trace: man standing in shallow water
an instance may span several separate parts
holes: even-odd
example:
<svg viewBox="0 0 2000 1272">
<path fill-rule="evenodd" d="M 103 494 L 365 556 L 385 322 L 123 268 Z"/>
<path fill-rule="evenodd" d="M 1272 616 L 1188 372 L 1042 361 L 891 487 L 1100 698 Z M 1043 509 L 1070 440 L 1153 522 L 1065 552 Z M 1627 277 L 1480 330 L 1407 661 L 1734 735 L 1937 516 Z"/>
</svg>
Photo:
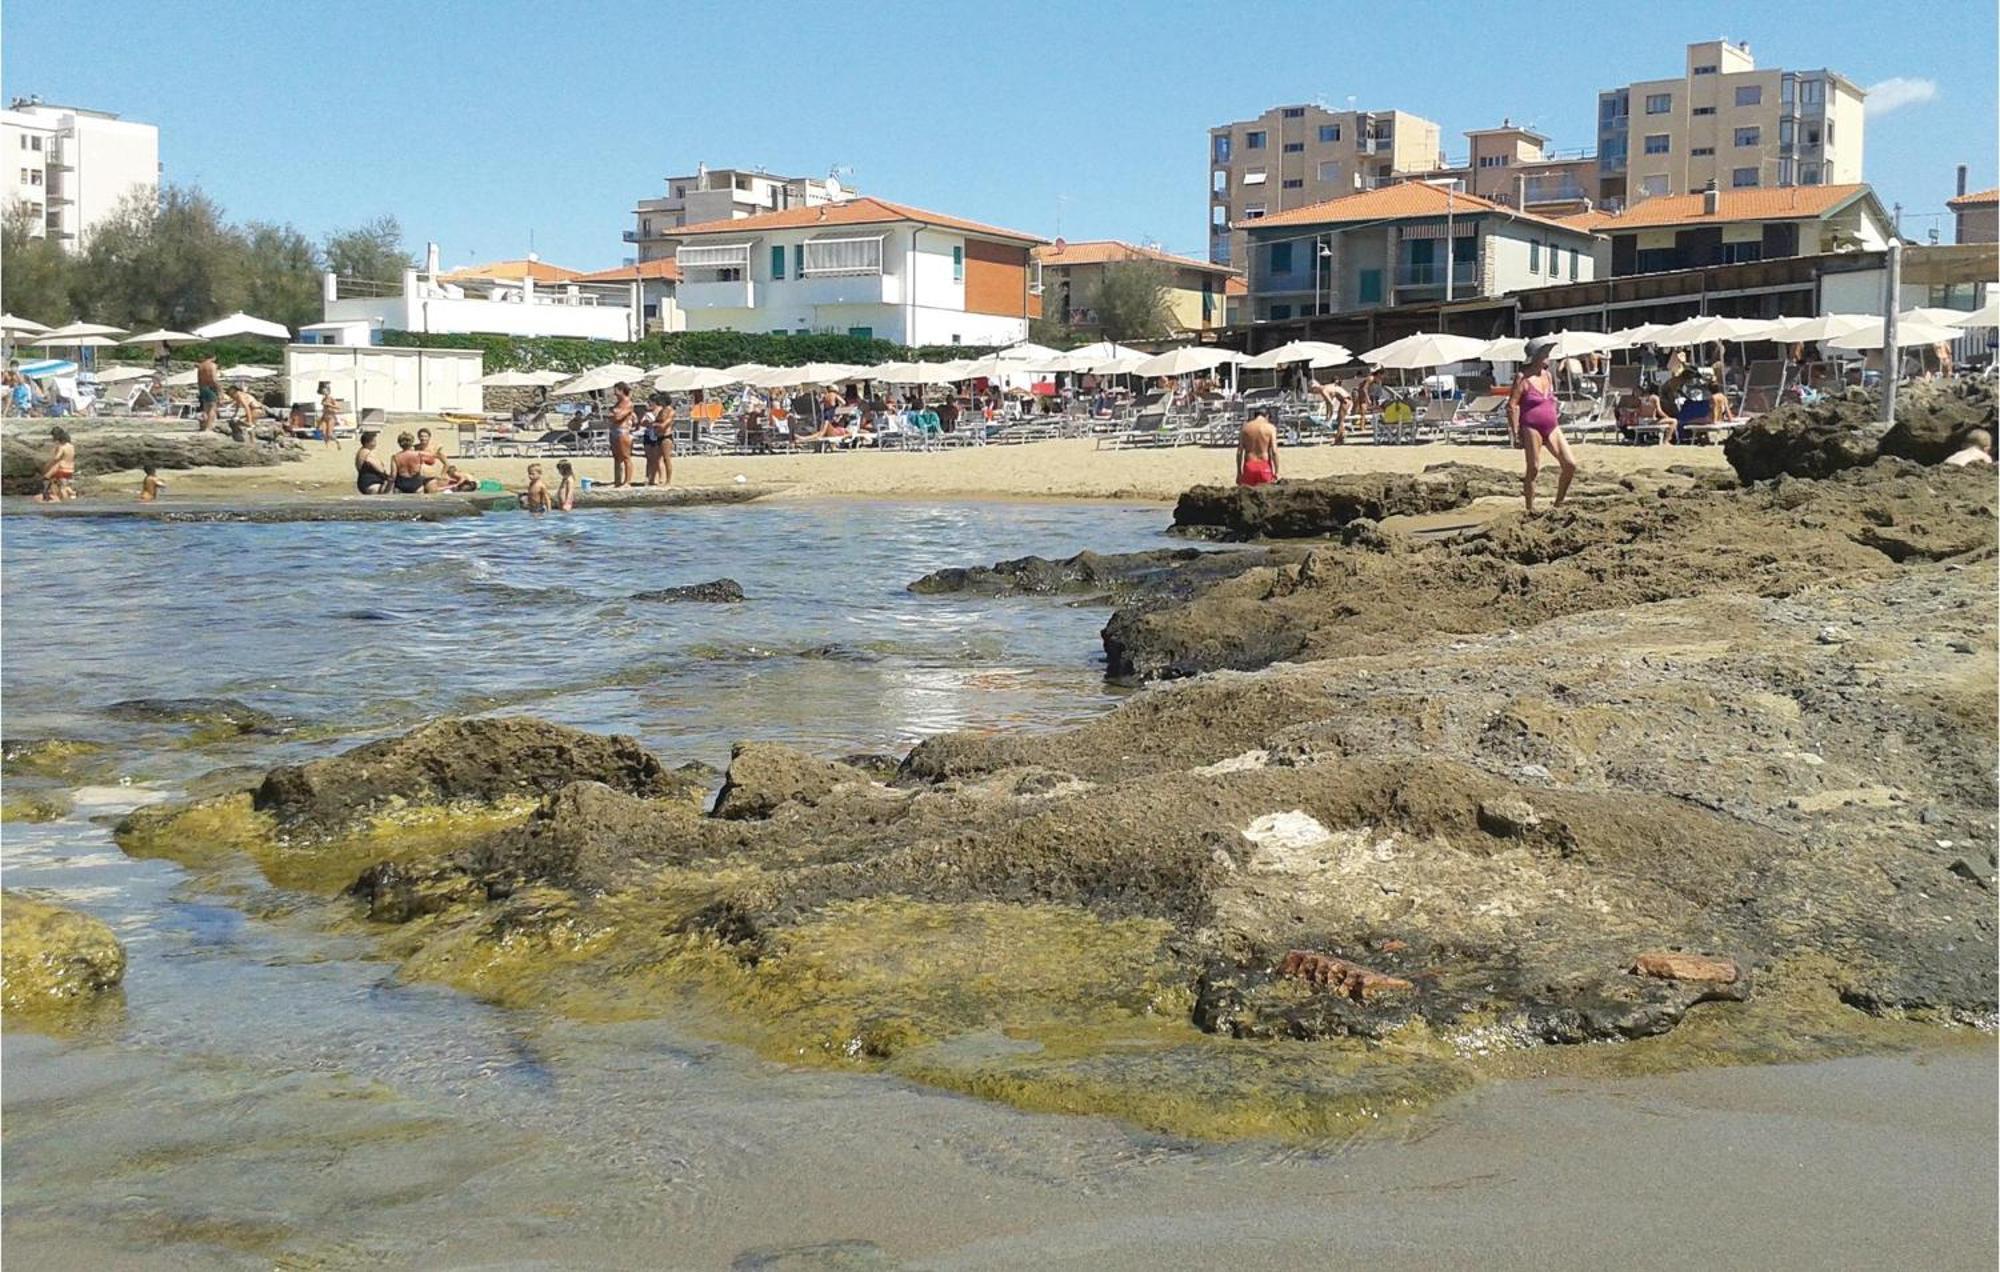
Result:
<svg viewBox="0 0 2000 1272">
<path fill-rule="evenodd" d="M 1266 414 L 1260 411 L 1245 422 L 1241 430 L 1237 452 L 1237 485 L 1242 486 L 1256 486 L 1275 482 L 1278 478 L 1276 430 Z"/>
</svg>

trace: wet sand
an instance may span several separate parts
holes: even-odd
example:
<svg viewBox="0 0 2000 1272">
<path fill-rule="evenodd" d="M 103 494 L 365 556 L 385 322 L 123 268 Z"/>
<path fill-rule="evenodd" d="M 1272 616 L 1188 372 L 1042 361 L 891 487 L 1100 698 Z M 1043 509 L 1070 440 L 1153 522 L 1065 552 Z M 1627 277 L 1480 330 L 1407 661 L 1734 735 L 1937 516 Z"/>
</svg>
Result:
<svg viewBox="0 0 2000 1272">
<path fill-rule="evenodd" d="M 1223 448 L 1100 451 L 1090 439 L 919 452 L 852 452 L 758 456 L 677 457 L 673 478 L 677 486 L 712 487 L 732 485 L 740 474 L 747 484 L 779 487 L 798 495 L 915 497 L 1114 498 L 1169 502 L 1190 485 L 1233 481 L 1233 451 Z M 353 491 L 352 442 L 337 451 L 310 445 L 305 460 L 267 468 L 195 469 L 164 474 L 174 499 L 225 497 L 246 493 L 343 494 Z M 1281 472 L 1290 479 L 1365 472 L 1417 472 L 1435 463 L 1458 462 L 1517 469 L 1518 455 L 1498 445 L 1383 446 L 1360 444 L 1287 448 L 1281 454 Z M 1584 474 L 1619 474 L 1684 465 L 1717 470 L 1726 468 L 1720 446 L 1640 447 L 1601 443 L 1577 448 Z M 500 480 L 511 490 L 524 488 L 527 459 L 466 459 L 461 466 L 476 477 Z M 139 486 L 138 472 L 108 475 L 93 483 L 105 498 L 130 499 Z M 607 484 L 612 476 L 608 457 L 573 460 L 578 476 Z M 544 461 L 544 471 L 553 477 L 553 461 Z M 1553 469 L 1544 479 L 1553 491 Z"/>
</svg>

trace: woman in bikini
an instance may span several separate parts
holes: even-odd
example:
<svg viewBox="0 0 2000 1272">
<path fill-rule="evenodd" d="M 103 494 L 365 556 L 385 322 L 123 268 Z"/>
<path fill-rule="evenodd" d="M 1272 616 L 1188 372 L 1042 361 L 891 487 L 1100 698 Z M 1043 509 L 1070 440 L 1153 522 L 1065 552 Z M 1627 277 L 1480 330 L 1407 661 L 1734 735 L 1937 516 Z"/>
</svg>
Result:
<svg viewBox="0 0 2000 1272">
<path fill-rule="evenodd" d="M 1540 338 L 1527 344 L 1525 364 L 1514 383 L 1507 410 L 1511 443 L 1522 448 L 1525 460 L 1523 487 L 1525 511 L 1533 516 L 1535 488 L 1544 449 L 1555 457 L 1560 467 L 1555 506 L 1562 505 L 1577 468 L 1560 426 L 1560 417 L 1549 360 L 1554 341 Z"/>
<path fill-rule="evenodd" d="M 43 502 L 65 501 L 76 497 L 72 484 L 75 473 L 75 447 L 68 432 L 61 426 L 51 427 L 50 435 L 56 444 L 51 460 L 43 474 L 43 488 L 39 498 Z"/>
<path fill-rule="evenodd" d="M 630 395 L 630 386 L 621 381 L 614 386 L 615 400 L 610 412 L 610 442 L 614 488 L 630 485 L 632 477 L 632 436 L 635 419 L 635 411 Z"/>
<path fill-rule="evenodd" d="M 319 430 L 326 445 L 337 448 L 338 444 L 335 439 L 336 430 L 341 426 L 337 400 L 332 394 L 330 382 L 320 382 L 318 386 L 320 411 L 317 422 Z"/>
<path fill-rule="evenodd" d="M 378 431 L 366 431 L 360 435 L 357 452 L 354 461 L 356 473 L 356 487 L 359 494 L 372 495 L 382 493 L 389 488 L 392 471 L 390 467 L 376 451 L 376 446 L 379 435 Z"/>
</svg>

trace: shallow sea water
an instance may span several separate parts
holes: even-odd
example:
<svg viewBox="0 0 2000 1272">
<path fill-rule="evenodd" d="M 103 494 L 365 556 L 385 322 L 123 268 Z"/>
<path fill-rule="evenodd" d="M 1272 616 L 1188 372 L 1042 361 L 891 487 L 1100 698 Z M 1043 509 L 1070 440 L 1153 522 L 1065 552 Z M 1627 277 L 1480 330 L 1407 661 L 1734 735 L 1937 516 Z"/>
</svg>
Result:
<svg viewBox="0 0 2000 1272">
<path fill-rule="evenodd" d="M 491 517 L 433 525 L 167 525 L 9 520 L 3 537 L 0 677 L 7 737 L 64 734 L 113 744 L 96 802 L 57 822 L 0 828 L 5 882 L 94 912 L 117 928 L 131 961 L 121 1000 L 60 1039 L 12 1029 L 4 1037 L 5 1253 L 22 1267 L 940 1267 L 1311 1266 L 1350 1256 L 1381 1266 L 1544 1264 L 1551 1248 L 1637 1266 L 1723 1260 L 1805 1265 L 1813 1253 L 1991 1267 L 1993 1219 L 1992 1159 L 1991 1053 L 1479 1092 L 1375 1140 L 1305 1152 L 1254 1145 L 1196 1149 L 1098 1119 L 1034 1116 L 877 1077 L 783 1068 L 656 1021 L 596 1027 L 497 1009 L 439 988 L 396 984 L 362 944 L 287 918 L 293 900 L 250 877 L 191 878 L 173 863 L 126 859 L 96 819 L 214 769 L 327 752 L 447 712 L 525 713 L 639 737 L 667 758 L 723 764 L 736 738 L 782 738 L 821 752 L 896 751 L 947 728 L 1052 728 L 1112 707 L 1096 636 L 1104 610 L 1054 601 L 910 596 L 906 582 L 940 566 L 1163 545 L 1161 509 L 1111 505 L 781 503 L 721 509 Z M 102 709 L 124 697 L 232 696 L 293 721 L 295 732 L 189 746 L 184 728 L 111 721 Z M 1688 1172 L 1699 1232 L 1632 1201 L 1662 1160 Z M 751 599 L 733 607 L 634 601 L 632 592 L 724 576 L 739 580 Z M 1874 1188 L 1873 1213 L 1931 1205 L 1925 1236 L 1895 1238 L 1856 1217 L 1843 1186 Z M 1799 1169 L 1805 1153 L 1816 1173 L 1784 1183 L 1796 1221 L 1751 1233 L 1757 1190 Z M 1886 1153 L 1906 1165 L 1886 1183 L 1868 1165 Z M 1568 1214 L 1544 1213 L 1549 1188 L 1570 1190 Z"/>
</svg>

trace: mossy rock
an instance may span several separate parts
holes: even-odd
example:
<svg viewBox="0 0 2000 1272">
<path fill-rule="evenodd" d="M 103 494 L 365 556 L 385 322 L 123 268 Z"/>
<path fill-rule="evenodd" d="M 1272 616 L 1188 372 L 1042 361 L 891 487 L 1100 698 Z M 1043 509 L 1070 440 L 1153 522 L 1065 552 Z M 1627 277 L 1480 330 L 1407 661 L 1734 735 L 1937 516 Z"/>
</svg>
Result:
<svg viewBox="0 0 2000 1272">
<path fill-rule="evenodd" d="M 57 820 L 65 816 L 72 810 L 73 804 L 66 792 L 54 789 L 23 789 L 15 785 L 0 797 L 0 822 L 17 822 L 40 823 Z"/>
<path fill-rule="evenodd" d="M 125 953 L 108 925 L 86 915 L 10 891 L 0 894 L 0 1003 L 9 1013 L 46 1011 L 82 1003 L 118 985 L 125 973 Z"/>
<path fill-rule="evenodd" d="M 7 739 L 0 743 L 0 771 L 9 777 L 28 776 L 43 777 L 76 784 L 104 775 L 110 767 L 103 755 L 107 749 L 103 743 L 79 739 L 55 738 Z"/>
</svg>

